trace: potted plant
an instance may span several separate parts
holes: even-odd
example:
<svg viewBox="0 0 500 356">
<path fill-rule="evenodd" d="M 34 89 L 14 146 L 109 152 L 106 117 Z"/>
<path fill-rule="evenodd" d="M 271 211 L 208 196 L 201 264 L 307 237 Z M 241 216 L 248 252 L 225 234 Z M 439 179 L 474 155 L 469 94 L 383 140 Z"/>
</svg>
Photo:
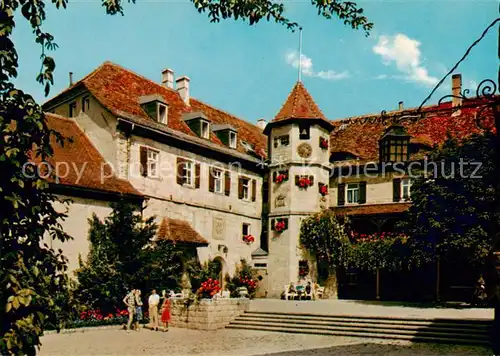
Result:
<svg viewBox="0 0 500 356">
<path fill-rule="evenodd" d="M 249 235 L 244 235 L 242 239 L 243 239 L 243 243 L 244 242 L 248 245 L 252 244 L 255 240 L 255 239 L 252 235 L 248 234 Z"/>
<path fill-rule="evenodd" d="M 329 195 L 328 194 L 328 186 L 326 184 L 320 183 L 318 184 L 319 188 L 319 193 L 323 196 Z"/>
<path fill-rule="evenodd" d="M 319 145 L 321 149 L 326 149 L 324 150 L 328 149 L 329 143 L 328 144 L 328 139 L 324 138 L 325 137 L 320 137 L 319 140 Z"/>
<path fill-rule="evenodd" d="M 216 295 L 221 289 L 219 283 L 219 281 L 211 278 L 209 278 L 209 279 L 202 283 L 200 287 L 197 291 L 197 295 L 202 299 L 212 299 L 214 295 Z"/>
<path fill-rule="evenodd" d="M 274 230 L 279 233 L 287 229 L 287 220 L 282 218 L 278 218 L 280 219 L 276 219 L 274 226 Z"/>
<path fill-rule="evenodd" d="M 288 172 L 286 171 L 282 171 L 275 175 L 274 182 L 277 184 L 281 184 L 283 182 L 288 181 Z"/>
<path fill-rule="evenodd" d="M 307 189 L 308 187 L 313 185 L 313 177 L 311 176 L 296 176 L 296 184 L 299 188 L 303 189 Z"/>
</svg>

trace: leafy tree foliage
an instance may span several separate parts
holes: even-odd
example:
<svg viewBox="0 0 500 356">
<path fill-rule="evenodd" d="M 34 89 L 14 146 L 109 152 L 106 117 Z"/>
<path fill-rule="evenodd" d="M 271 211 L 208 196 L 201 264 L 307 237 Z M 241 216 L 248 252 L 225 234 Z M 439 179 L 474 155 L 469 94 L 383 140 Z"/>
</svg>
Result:
<svg viewBox="0 0 500 356">
<path fill-rule="evenodd" d="M 365 234 L 357 235 L 351 232 L 351 241 L 349 259 L 349 266 L 365 270 L 374 271 L 378 269 L 399 270 L 404 264 L 409 253 L 409 249 L 407 243 L 408 239 L 406 235 L 395 233 L 385 233 L 385 232 L 366 235 Z"/>
<path fill-rule="evenodd" d="M 324 298 L 337 297 L 337 284 L 336 269 L 339 267 L 346 267 L 349 260 L 350 243 L 347 230 L 347 220 L 343 217 L 337 216 L 330 210 L 324 210 L 303 220 L 300 231 L 300 242 L 302 246 L 315 256 L 319 263 L 323 263 L 328 266 L 328 278 L 325 284 Z"/>
<path fill-rule="evenodd" d="M 145 292 L 153 289 L 174 288 L 176 283 L 175 275 L 180 274 L 180 266 L 176 259 L 179 253 L 174 248 L 172 244 L 165 241 L 155 241 L 157 226 L 152 217 L 144 221 L 135 206 L 122 202 L 112 204 L 113 211 L 104 221 L 100 221 L 98 217 L 94 215 L 90 222 L 89 238 L 91 245 L 89 254 L 86 262 L 80 261 L 80 268 L 77 272 L 79 284 L 75 294 L 79 301 L 84 305 L 93 309 L 98 309 L 105 315 L 123 308 L 123 296 L 132 288 L 137 288 Z"/>
<path fill-rule="evenodd" d="M 64 139 L 58 134 L 47 128 L 41 109 L 30 96 L 16 89 L 9 80 L 15 73 L 15 68 L 12 63 L 17 63 L 17 57 L 7 58 L 9 43 L 5 33 L 11 33 L 4 3 L 0 10 L 1 17 L 0 46 L 0 109 L 0 169 L 2 173 L 0 180 L 0 265 L 0 354 L 34 354 L 45 325 L 50 324 L 59 328 L 60 318 L 64 316 L 63 309 L 55 305 L 55 298 L 68 299 L 63 295 L 67 293 L 66 260 L 60 252 L 52 250 L 49 240 L 67 241 L 70 237 L 63 232 L 60 223 L 66 214 L 54 210 L 53 203 L 58 199 L 46 190 L 48 186 L 47 179 L 51 177 L 50 170 L 42 171 L 26 165 L 30 160 L 45 161 L 52 155 L 51 138 L 60 145 Z"/>
<path fill-rule="evenodd" d="M 59 142 L 63 138 L 48 129 L 40 106 L 27 94 L 15 87 L 12 81 L 17 76 L 18 56 L 12 37 L 16 14 L 26 20 L 32 28 L 35 40 L 41 47 L 41 70 L 36 79 L 43 86 L 47 96 L 53 83 L 55 62 L 46 52 L 57 48 L 54 37 L 42 29 L 46 19 L 45 1 L 25 0 L 7 0 L 0 7 L 0 170 L 4 173 L 0 179 L 0 194 L 2 205 L 0 216 L 0 302 L 1 308 L 0 312 L 0 353 L 33 353 L 40 341 L 39 337 L 43 331 L 44 323 L 49 322 L 56 324 L 53 295 L 65 293 L 66 279 L 63 274 L 66 268 L 64 259 L 60 252 L 56 252 L 41 243 L 44 234 L 62 242 L 69 238 L 61 229 L 59 222 L 65 216 L 53 210 L 52 203 L 57 199 L 45 191 L 47 187 L 45 180 L 36 172 L 30 176 L 23 174 L 22 168 L 32 153 L 43 161 L 52 155 L 50 138 L 52 134 Z M 247 1 L 243 0 L 191 0 L 200 13 L 207 13 L 212 22 L 230 18 L 246 20 L 251 26 L 262 20 L 272 20 L 293 30 L 299 25 L 286 18 L 284 5 L 270 0 Z M 363 14 L 363 10 L 353 2 L 336 0 L 311 0 L 321 16 L 328 19 L 336 17 L 354 29 L 363 29 L 367 35 L 373 26 Z M 108 14 L 123 14 L 123 2 L 119 0 L 103 0 L 102 4 Z M 56 8 L 66 8 L 68 0 L 52 0 Z M 135 267 L 133 259 L 124 261 L 119 270 Z M 102 273 L 112 273 L 103 269 Z"/>
<path fill-rule="evenodd" d="M 430 169 L 412 184 L 412 206 L 409 210 L 404 228 L 408 231 L 410 245 L 412 250 L 411 263 L 420 264 L 441 258 L 446 260 L 463 261 L 480 270 L 483 268 L 492 246 L 491 232 L 494 227 L 495 196 L 494 189 L 497 178 L 494 173 L 495 137 L 491 134 L 473 136 L 461 142 L 451 138 L 446 141 L 442 148 L 436 150 L 431 154 L 430 162 L 438 162 L 436 166 L 429 165 Z"/>
</svg>

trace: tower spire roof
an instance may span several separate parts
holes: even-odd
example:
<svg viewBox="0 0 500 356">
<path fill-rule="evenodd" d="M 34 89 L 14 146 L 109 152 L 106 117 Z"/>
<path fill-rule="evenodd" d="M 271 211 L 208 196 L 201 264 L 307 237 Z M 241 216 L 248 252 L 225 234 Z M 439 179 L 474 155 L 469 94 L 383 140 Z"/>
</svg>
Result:
<svg viewBox="0 0 500 356">
<path fill-rule="evenodd" d="M 298 81 L 295 85 L 281 109 L 272 121 L 275 122 L 291 119 L 321 119 L 327 121 L 323 114 L 305 87 L 302 82 Z"/>
</svg>

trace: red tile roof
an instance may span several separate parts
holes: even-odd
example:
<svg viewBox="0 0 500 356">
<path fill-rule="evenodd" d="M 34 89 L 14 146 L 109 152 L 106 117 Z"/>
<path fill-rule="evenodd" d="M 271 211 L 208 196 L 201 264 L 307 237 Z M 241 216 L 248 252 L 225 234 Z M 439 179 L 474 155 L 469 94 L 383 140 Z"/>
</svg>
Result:
<svg viewBox="0 0 500 356">
<path fill-rule="evenodd" d="M 325 117 L 301 81 L 296 83 L 282 107 L 272 122 L 276 122 L 291 119 L 321 119 L 327 121 Z"/>
<path fill-rule="evenodd" d="M 194 98 L 190 98 L 190 106 L 186 105 L 176 90 L 166 87 L 111 62 L 105 62 L 101 66 L 66 90 L 44 104 L 47 109 L 54 99 L 75 87 L 83 84 L 99 102 L 116 116 L 121 116 L 125 113 L 133 117 L 140 124 L 151 126 L 156 129 L 161 129 L 164 125 L 156 123 L 152 118 L 148 116 L 139 103 L 139 97 L 150 95 L 159 95 L 168 105 L 168 122 L 167 127 L 191 136 L 197 136 L 181 118 L 184 113 L 202 111 L 213 124 L 229 124 L 238 129 L 238 141 L 237 152 L 248 153 L 239 140 L 245 141 L 252 145 L 257 153 L 265 154 L 267 139 L 263 134 L 261 129 L 254 125 L 228 113 L 213 107 Z M 226 147 L 213 132 L 209 141 Z"/>
<path fill-rule="evenodd" d="M 159 227 L 157 234 L 158 238 L 167 240 L 176 243 L 186 243 L 202 245 L 207 245 L 210 243 L 197 233 L 191 226 L 188 222 L 182 220 L 165 217 L 162 221 Z"/>
<path fill-rule="evenodd" d="M 422 144 L 430 147 L 442 144 L 446 139 L 448 134 L 456 138 L 461 139 L 476 133 L 480 133 L 484 130 L 477 125 L 476 113 L 483 103 L 477 100 L 469 105 L 462 107 L 460 111 L 455 111 L 452 107 L 451 102 L 444 103 L 424 108 L 420 118 L 404 120 L 401 122 L 411 136 L 411 144 Z M 345 119 L 331 122 L 336 126 L 330 135 L 331 152 L 349 152 L 357 156 L 361 161 L 372 161 L 378 159 L 379 149 L 378 143 L 385 129 L 389 126 L 402 114 L 399 110 L 388 114 L 384 117 L 380 115 L 369 115 Z M 483 126 L 492 127 L 492 117 L 487 117 L 482 122 Z M 418 113 L 416 109 L 404 110 L 405 115 L 414 115 Z"/>
<path fill-rule="evenodd" d="M 67 138 L 71 138 L 73 142 L 65 141 L 63 147 L 53 139 L 52 144 L 54 152 L 52 157 L 48 160 L 54 167 L 58 167 L 56 171 L 57 178 L 55 183 L 64 186 L 76 187 L 102 191 L 110 193 L 114 193 L 138 196 L 143 196 L 127 181 L 116 177 L 111 171 L 111 167 L 106 164 L 105 160 L 87 137 L 73 120 L 58 115 L 46 113 L 45 115 L 48 127 L 58 132 Z"/>
<path fill-rule="evenodd" d="M 387 204 L 379 204 L 363 205 L 349 206 L 331 207 L 337 214 L 346 215 L 367 215 L 390 214 L 395 214 L 402 213 L 409 209 L 411 205 L 410 203 L 391 203 Z"/>
</svg>

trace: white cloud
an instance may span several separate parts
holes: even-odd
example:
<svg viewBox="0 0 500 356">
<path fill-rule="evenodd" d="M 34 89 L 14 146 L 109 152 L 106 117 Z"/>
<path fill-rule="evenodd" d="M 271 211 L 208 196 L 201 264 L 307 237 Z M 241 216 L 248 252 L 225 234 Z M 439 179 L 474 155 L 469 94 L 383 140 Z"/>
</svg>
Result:
<svg viewBox="0 0 500 356">
<path fill-rule="evenodd" d="M 314 77 L 326 80 L 337 80 L 344 79 L 349 77 L 349 71 L 337 72 L 331 69 L 316 72 L 313 67 L 313 62 L 311 58 L 303 54 L 300 55 L 301 73 L 304 75 L 310 77 Z M 285 57 L 286 63 L 297 69 L 299 68 L 299 55 L 297 51 L 289 51 Z"/>
<path fill-rule="evenodd" d="M 379 36 L 378 42 L 372 49 L 374 53 L 381 56 L 384 64 L 388 65 L 395 64 L 397 69 L 404 74 L 405 79 L 428 86 L 432 86 L 439 82 L 437 78 L 430 75 L 427 69 L 423 64 L 421 58 L 421 52 L 419 48 L 420 44 L 417 40 L 412 39 L 403 34 L 397 34 L 394 36 Z"/>
<path fill-rule="evenodd" d="M 388 75 L 384 74 L 380 74 L 376 76 L 373 78 L 379 80 L 387 79 L 388 77 Z"/>
</svg>

